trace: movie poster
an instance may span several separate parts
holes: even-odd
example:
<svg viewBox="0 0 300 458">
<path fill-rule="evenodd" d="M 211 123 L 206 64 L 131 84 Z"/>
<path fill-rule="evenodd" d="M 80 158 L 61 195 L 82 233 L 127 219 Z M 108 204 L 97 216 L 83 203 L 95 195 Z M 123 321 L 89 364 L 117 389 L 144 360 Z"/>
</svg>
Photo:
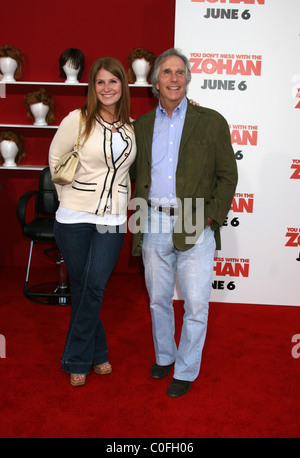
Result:
<svg viewBox="0 0 300 458">
<path fill-rule="evenodd" d="M 266 0 L 176 0 L 175 45 L 190 59 L 192 78 L 187 95 L 202 105 L 219 111 L 228 121 L 239 173 L 239 181 L 231 208 L 221 230 L 222 249 L 215 252 L 214 274 L 211 301 L 237 303 L 300 306 L 300 76 L 300 0 Z M 176 294 L 180 297 L 178 288 Z"/>
</svg>

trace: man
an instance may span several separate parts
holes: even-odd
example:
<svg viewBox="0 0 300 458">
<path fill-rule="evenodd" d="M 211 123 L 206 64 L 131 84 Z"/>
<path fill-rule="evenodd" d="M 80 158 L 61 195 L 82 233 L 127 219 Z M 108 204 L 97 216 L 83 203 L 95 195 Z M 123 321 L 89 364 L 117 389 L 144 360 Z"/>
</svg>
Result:
<svg viewBox="0 0 300 458">
<path fill-rule="evenodd" d="M 136 179 L 134 197 L 139 203 L 139 208 L 136 212 L 136 226 L 133 236 L 133 256 L 142 253 L 145 270 L 145 280 L 150 299 L 153 338 L 156 360 L 150 375 L 157 380 L 167 376 L 174 364 L 174 376 L 166 394 L 172 397 L 178 397 L 189 391 L 200 370 L 201 356 L 206 334 L 209 303 L 211 289 L 215 248 L 220 249 L 220 229 L 230 208 L 237 182 L 237 169 L 227 122 L 220 114 L 213 110 L 188 103 L 186 93 L 191 77 L 188 59 L 174 48 L 162 54 L 156 61 L 153 71 L 152 84 L 153 90 L 160 100 L 155 109 L 140 117 L 135 123 L 137 146 L 137 157 L 135 165 L 135 175 Z M 178 350 L 174 338 L 174 320 L 173 299 L 176 274 L 184 303 L 185 311 Z M 147 202 L 147 215 L 143 215 L 141 202 Z"/>
</svg>

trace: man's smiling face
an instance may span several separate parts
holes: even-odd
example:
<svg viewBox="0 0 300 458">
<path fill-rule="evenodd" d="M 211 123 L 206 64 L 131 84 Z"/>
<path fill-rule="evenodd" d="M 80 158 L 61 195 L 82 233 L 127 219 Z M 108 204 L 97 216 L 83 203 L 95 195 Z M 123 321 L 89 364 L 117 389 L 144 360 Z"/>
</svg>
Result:
<svg viewBox="0 0 300 458">
<path fill-rule="evenodd" d="M 161 64 L 159 74 L 158 81 L 156 85 L 157 90 L 159 91 L 161 104 L 166 109 L 171 106 L 175 108 L 177 107 L 186 95 L 186 76 L 185 65 L 181 58 L 174 56 L 170 56 Z"/>
</svg>

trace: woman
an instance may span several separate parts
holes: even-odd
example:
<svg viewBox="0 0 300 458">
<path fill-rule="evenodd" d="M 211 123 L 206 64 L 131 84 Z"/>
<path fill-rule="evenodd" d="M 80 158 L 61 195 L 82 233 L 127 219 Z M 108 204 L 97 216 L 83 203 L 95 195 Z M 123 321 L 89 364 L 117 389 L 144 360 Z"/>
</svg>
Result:
<svg viewBox="0 0 300 458">
<path fill-rule="evenodd" d="M 73 386 L 84 385 L 91 366 L 99 375 L 111 373 L 112 369 L 108 359 L 107 343 L 104 328 L 100 318 L 100 311 L 105 287 L 117 260 L 122 246 L 126 224 L 127 205 L 130 197 L 130 187 L 129 168 L 135 159 L 136 151 L 135 138 L 129 115 L 130 107 L 130 98 L 126 74 L 122 65 L 117 59 L 108 57 L 97 59 L 90 70 L 87 99 L 82 108 L 71 112 L 62 122 L 50 146 L 49 161 L 51 172 L 61 156 L 71 150 L 76 142 L 81 118 L 83 122 L 79 153 L 80 163 L 72 185 L 56 186 L 60 203 L 56 216 L 54 231 L 58 246 L 64 258 L 70 279 L 72 303 L 72 313 L 64 351 L 61 362 L 63 370 L 70 374 L 70 381 Z"/>
</svg>

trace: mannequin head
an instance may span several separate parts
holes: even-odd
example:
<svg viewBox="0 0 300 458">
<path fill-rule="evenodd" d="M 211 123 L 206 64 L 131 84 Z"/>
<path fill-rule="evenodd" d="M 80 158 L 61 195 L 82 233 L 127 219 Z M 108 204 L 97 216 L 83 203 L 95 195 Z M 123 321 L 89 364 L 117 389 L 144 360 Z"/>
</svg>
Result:
<svg viewBox="0 0 300 458">
<path fill-rule="evenodd" d="M 68 79 L 68 76 L 71 81 L 76 78 L 79 82 L 83 74 L 84 66 L 84 55 L 81 50 L 74 48 L 69 48 L 61 54 L 59 61 L 60 71 L 60 77 Z"/>
<path fill-rule="evenodd" d="M 135 83 L 137 79 L 133 68 L 132 67 L 133 62 L 137 60 L 144 60 L 145 69 L 149 70 L 148 74 L 147 75 L 147 82 L 149 83 L 151 82 L 151 78 L 152 70 L 156 57 L 154 53 L 145 49 L 146 48 L 139 47 L 141 48 L 136 48 L 131 51 L 127 58 L 127 62 L 129 67 L 128 74 L 128 79 L 129 83 Z"/>
<path fill-rule="evenodd" d="M 14 75 L 13 75 L 15 79 L 20 79 L 22 76 L 22 63 L 24 59 L 19 49 L 13 46 L 7 45 L 0 47 L 0 58 L 9 58 L 15 61 L 14 68 L 15 68 L 14 73 Z M 6 60 L 1 62 L 3 62 L 1 66 L 0 67 L 0 73 L 4 74 L 4 68 L 7 64 Z M 3 64 L 3 68 L 2 70 L 2 66 Z"/>
<path fill-rule="evenodd" d="M 41 102 L 36 102 L 38 103 L 31 104 L 30 107 L 30 111 L 33 116 L 35 121 L 34 124 L 36 126 L 43 126 L 47 125 L 47 120 L 46 122 L 47 115 L 49 111 L 49 106 Z"/>
<path fill-rule="evenodd" d="M 0 133 L 0 157 L 1 161 L 4 161 L 4 165 L 13 166 L 20 162 L 24 158 L 26 157 L 23 138 L 18 134 L 14 132 L 10 131 L 4 131 Z"/>
<path fill-rule="evenodd" d="M 78 77 L 79 72 L 79 68 L 76 68 L 72 65 L 71 60 L 68 60 L 64 66 L 63 65 L 63 70 L 66 75 L 66 78 L 65 83 L 77 83 L 79 82 Z"/>
<path fill-rule="evenodd" d="M 41 88 L 40 90 L 28 93 L 24 100 L 24 102 L 27 107 L 27 115 L 29 119 L 35 119 L 34 112 L 33 114 L 31 106 L 37 104 L 42 104 L 48 107 L 47 114 L 45 119 L 47 124 L 55 123 L 54 106 L 54 99 L 50 94 L 46 92 L 44 88 Z M 41 107 L 36 107 L 39 108 Z"/>
</svg>

